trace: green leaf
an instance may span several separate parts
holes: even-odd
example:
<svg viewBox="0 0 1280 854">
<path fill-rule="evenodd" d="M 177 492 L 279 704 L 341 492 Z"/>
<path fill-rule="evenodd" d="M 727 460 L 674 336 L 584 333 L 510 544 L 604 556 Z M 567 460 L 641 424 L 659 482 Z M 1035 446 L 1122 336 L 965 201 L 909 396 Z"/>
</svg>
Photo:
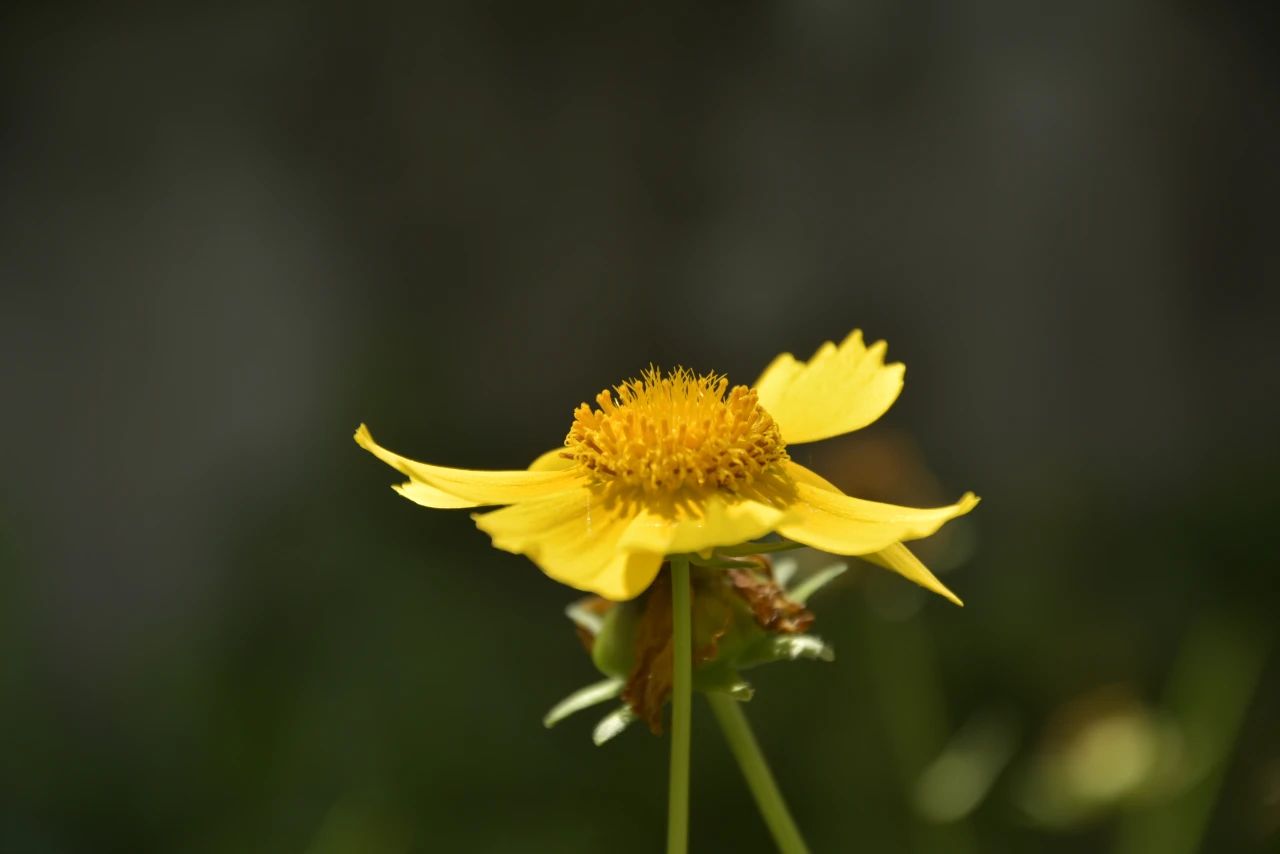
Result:
<svg viewBox="0 0 1280 854">
<path fill-rule="evenodd" d="M 624 680 L 611 678 L 584 687 L 574 692 L 555 705 L 546 715 L 543 720 L 543 725 L 549 728 L 570 715 L 617 696 L 621 691 L 624 684 Z"/>
<path fill-rule="evenodd" d="M 600 746 L 615 737 L 626 729 L 637 718 L 628 706 L 623 705 L 601 719 L 594 729 L 592 738 L 595 745 Z"/>
<path fill-rule="evenodd" d="M 808 598 L 828 583 L 845 572 L 848 568 L 846 564 L 842 562 L 830 565 L 810 575 L 786 592 L 788 597 L 801 605 L 805 604 Z"/>
</svg>

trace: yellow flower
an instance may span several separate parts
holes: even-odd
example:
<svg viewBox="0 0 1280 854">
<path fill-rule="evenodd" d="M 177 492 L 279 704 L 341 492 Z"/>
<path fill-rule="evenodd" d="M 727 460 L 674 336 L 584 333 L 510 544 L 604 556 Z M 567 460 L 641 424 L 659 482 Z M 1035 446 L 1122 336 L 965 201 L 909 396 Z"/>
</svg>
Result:
<svg viewBox="0 0 1280 854">
<path fill-rule="evenodd" d="M 544 453 L 524 471 L 481 471 L 442 467 L 409 460 L 377 445 L 364 424 L 355 433 L 356 442 L 410 479 L 394 488 L 406 498 L 433 509 L 510 505 L 472 517 L 497 548 L 526 555 L 556 581 L 618 601 L 635 597 L 649 587 L 667 554 L 699 553 L 745 543 L 770 533 L 834 554 L 862 556 L 960 604 L 959 600 L 901 543 L 933 534 L 946 521 L 969 512 L 978 502 L 971 492 L 945 508 L 915 509 L 853 498 L 788 456 L 787 446 L 829 438 L 865 427 L 887 411 L 902 389 L 904 366 L 884 363 L 885 342 L 866 347 L 857 329 L 838 346 L 825 342 L 806 364 L 785 353 L 770 363 L 753 387 L 731 386 L 723 376 L 677 370 L 664 375 L 655 369 L 596 396 L 596 407 L 580 404 L 563 447 Z"/>
</svg>

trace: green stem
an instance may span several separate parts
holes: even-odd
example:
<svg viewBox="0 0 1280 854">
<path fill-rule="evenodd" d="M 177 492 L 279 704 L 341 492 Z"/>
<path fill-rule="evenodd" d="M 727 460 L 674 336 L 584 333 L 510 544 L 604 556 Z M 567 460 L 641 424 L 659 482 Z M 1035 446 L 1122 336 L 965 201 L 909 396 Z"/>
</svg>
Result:
<svg viewBox="0 0 1280 854">
<path fill-rule="evenodd" d="M 760 812 L 781 854 L 808 854 L 808 849 L 789 811 L 773 777 L 763 754 L 738 701 L 724 694 L 706 693 L 707 698 L 753 795 Z"/>
<path fill-rule="evenodd" d="M 689 563 L 686 557 L 674 556 L 670 558 L 672 603 L 673 667 L 670 774 L 669 779 L 668 854 L 686 854 L 688 846 L 690 748 L 692 699 L 692 655 Z"/>
</svg>

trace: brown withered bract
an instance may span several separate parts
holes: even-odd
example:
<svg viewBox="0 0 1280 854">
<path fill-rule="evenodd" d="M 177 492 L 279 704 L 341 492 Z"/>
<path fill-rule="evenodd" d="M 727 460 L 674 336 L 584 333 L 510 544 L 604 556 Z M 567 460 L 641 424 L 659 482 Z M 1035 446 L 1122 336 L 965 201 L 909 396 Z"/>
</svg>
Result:
<svg viewBox="0 0 1280 854">
<path fill-rule="evenodd" d="M 622 698 L 655 735 L 661 735 L 663 708 L 672 691 L 673 672 L 671 596 L 669 575 L 661 572 L 648 592 L 644 610 L 636 625 L 634 665 L 622 692 Z M 716 657 L 720 638 L 729 630 L 727 614 L 725 624 L 718 626 L 695 626 L 695 644 L 700 637 L 703 642 L 695 647 L 693 653 L 694 665 L 711 661 Z M 694 584 L 693 595 L 696 601 L 699 586 Z"/>
<path fill-rule="evenodd" d="M 717 611 L 709 602 L 722 598 L 716 592 L 731 590 L 746 603 L 757 624 L 765 630 L 781 634 L 803 633 L 814 623 L 814 615 L 798 603 L 791 600 L 773 577 L 771 563 L 765 555 L 745 559 L 757 561 L 759 568 L 736 568 L 700 574 L 692 584 L 694 652 L 694 666 L 714 661 L 719 653 L 719 642 L 731 628 L 732 610 L 719 611 L 722 616 L 712 617 Z M 633 663 L 621 696 L 638 718 L 644 721 L 654 734 L 662 734 L 662 711 L 672 691 L 672 627 L 670 581 L 668 573 L 660 573 L 644 596 L 643 609 L 636 623 L 633 650 Z M 588 596 L 577 602 L 579 608 L 603 617 L 617 604 L 597 596 Z M 595 645 L 595 634 L 580 625 L 575 625 L 576 633 L 589 655 Z"/>
<path fill-rule="evenodd" d="M 723 610 L 715 626 L 704 623 L 717 609 L 699 606 L 699 598 L 707 595 L 717 598 L 716 590 L 731 590 L 746 603 L 758 625 L 765 630 L 781 634 L 802 633 L 812 625 L 815 616 L 800 604 L 789 599 L 781 586 L 773 579 L 771 565 L 767 558 L 758 555 L 759 569 L 734 569 L 706 573 L 695 579 L 692 590 L 693 601 L 694 666 L 713 661 L 719 653 L 719 642 L 731 628 L 732 610 Z M 637 716 L 646 723 L 654 734 L 661 734 L 663 708 L 672 691 L 672 640 L 670 580 L 667 573 L 661 573 L 647 593 L 642 612 L 637 622 L 634 643 L 634 662 L 621 696 Z M 606 611 L 611 603 L 604 602 L 601 607 Z"/>
<path fill-rule="evenodd" d="M 654 734 L 660 734 L 662 730 L 661 714 L 663 706 L 672 689 L 672 626 L 670 585 L 667 573 L 660 573 L 649 591 L 643 612 L 636 625 L 634 665 L 620 696 L 637 716 L 646 723 Z"/>
<path fill-rule="evenodd" d="M 815 616 L 802 605 L 789 599 L 780 585 L 774 580 L 768 562 L 762 558 L 762 572 L 745 569 L 727 569 L 726 573 L 736 591 L 750 606 L 758 624 L 766 630 L 787 634 L 801 633 L 811 627 Z"/>
</svg>

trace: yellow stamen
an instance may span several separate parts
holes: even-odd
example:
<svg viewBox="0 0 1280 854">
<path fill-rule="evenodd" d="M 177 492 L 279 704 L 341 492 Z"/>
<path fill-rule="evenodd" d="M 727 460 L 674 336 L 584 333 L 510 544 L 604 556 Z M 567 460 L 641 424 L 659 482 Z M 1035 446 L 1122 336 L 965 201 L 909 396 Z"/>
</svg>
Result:
<svg viewBox="0 0 1280 854">
<path fill-rule="evenodd" d="M 699 376 L 680 368 L 665 375 L 651 366 L 639 380 L 632 379 L 596 396 L 597 410 L 584 402 L 574 411 L 575 420 L 565 442 L 565 457 L 576 462 L 594 481 L 614 491 L 642 491 L 646 493 L 673 495 L 687 489 L 719 489 L 737 493 L 752 484 L 772 467 L 789 459 L 781 435 L 772 417 L 759 405 L 755 391 L 745 386 L 729 387 L 727 378 L 714 374 Z"/>
</svg>

